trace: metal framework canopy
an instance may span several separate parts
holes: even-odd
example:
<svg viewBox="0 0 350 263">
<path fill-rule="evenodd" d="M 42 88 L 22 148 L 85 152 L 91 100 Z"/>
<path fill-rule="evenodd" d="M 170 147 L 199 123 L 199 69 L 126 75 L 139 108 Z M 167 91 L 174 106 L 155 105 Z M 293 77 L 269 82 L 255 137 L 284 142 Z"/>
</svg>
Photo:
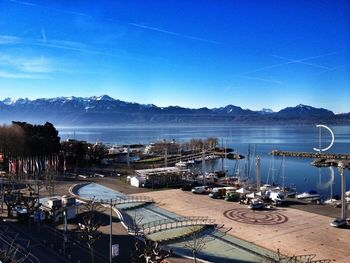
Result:
<svg viewBox="0 0 350 263">
<path fill-rule="evenodd" d="M 313 150 L 320 152 L 323 152 L 329 150 L 332 146 L 334 142 L 335 139 L 333 131 L 327 126 L 326 125 L 318 124 L 320 125 L 316 125 L 316 127 L 320 128 L 320 134 L 319 139 L 320 143 L 319 141 L 320 146 L 319 146 L 320 148 L 315 148 L 314 146 Z M 326 129 L 330 132 L 332 139 L 331 138 L 331 143 L 325 148 L 321 148 L 321 139 L 322 139 L 321 134 L 321 128 L 325 128 Z"/>
</svg>

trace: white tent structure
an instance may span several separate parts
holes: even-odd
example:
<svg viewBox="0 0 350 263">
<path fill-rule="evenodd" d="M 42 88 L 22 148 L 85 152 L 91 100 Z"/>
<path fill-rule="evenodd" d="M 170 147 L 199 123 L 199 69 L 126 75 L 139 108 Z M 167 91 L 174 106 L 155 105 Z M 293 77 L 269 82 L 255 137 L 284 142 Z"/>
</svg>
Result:
<svg viewBox="0 0 350 263">
<path fill-rule="evenodd" d="M 246 197 L 249 198 L 254 199 L 258 197 L 259 195 L 257 193 L 253 192 L 254 193 L 247 194 Z"/>
<path fill-rule="evenodd" d="M 235 192 L 242 194 L 248 194 L 252 192 L 248 190 L 242 187 L 242 188 L 239 189 Z"/>
</svg>

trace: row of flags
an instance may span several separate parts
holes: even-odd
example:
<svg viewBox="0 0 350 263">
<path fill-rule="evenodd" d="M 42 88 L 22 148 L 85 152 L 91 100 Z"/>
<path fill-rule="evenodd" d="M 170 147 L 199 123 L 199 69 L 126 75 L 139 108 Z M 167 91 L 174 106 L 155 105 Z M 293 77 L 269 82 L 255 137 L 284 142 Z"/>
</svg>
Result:
<svg viewBox="0 0 350 263">
<path fill-rule="evenodd" d="M 59 159 L 57 155 L 52 155 L 48 156 L 43 156 L 29 157 L 9 158 L 9 173 L 16 174 L 33 174 L 40 173 L 47 170 L 52 169 L 50 170 L 58 171 L 60 164 L 60 163 Z M 64 171 L 65 169 L 65 159 L 63 165 L 64 167 Z"/>
</svg>

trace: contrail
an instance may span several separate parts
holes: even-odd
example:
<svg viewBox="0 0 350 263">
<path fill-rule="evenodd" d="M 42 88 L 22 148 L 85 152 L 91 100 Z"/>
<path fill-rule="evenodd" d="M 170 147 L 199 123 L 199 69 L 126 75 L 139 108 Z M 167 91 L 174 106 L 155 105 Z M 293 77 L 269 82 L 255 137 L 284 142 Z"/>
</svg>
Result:
<svg viewBox="0 0 350 263">
<path fill-rule="evenodd" d="M 295 60 L 290 60 L 287 62 L 275 64 L 254 69 L 237 75 L 245 75 L 251 73 L 262 71 L 262 70 L 274 68 L 286 65 L 293 64 L 301 63 L 302 64 L 307 64 L 311 66 L 319 67 L 325 69 L 329 69 L 329 67 L 326 67 L 315 64 L 308 63 L 304 62 L 307 61 L 323 57 L 330 56 L 335 54 L 344 53 L 345 51 L 341 52 L 332 52 L 319 55 L 310 57 L 306 57 L 301 59 Z M 279 56 L 274 56 L 277 57 Z M 283 57 L 278 57 L 281 58 Z M 285 59 L 287 58 L 282 58 Z"/>
<path fill-rule="evenodd" d="M 274 57 L 287 60 L 288 61 L 292 63 L 297 63 L 311 66 L 320 68 L 325 69 L 331 69 L 328 67 L 316 64 L 304 62 L 305 61 L 310 60 L 312 59 L 291 59 L 280 56 L 278 56 L 274 55 Z"/>
<path fill-rule="evenodd" d="M 243 78 L 249 79 L 262 81 L 265 82 L 279 84 L 283 84 L 283 82 L 277 80 L 269 79 L 254 77 L 247 76 L 243 76 Z"/>
<path fill-rule="evenodd" d="M 42 8 L 52 10 L 59 12 L 64 13 L 75 15 L 82 16 L 91 17 L 91 16 L 86 14 L 72 11 L 68 11 L 56 8 L 46 6 L 33 3 L 29 2 L 22 1 L 18 0 L 8 0 L 11 2 L 18 4 L 27 6 L 34 7 Z"/>
<path fill-rule="evenodd" d="M 218 45 L 222 45 L 223 43 L 216 41 L 206 39 L 194 36 L 187 35 L 174 32 L 158 28 L 144 25 L 135 23 L 128 23 L 129 25 L 140 28 L 144 29 L 158 32 L 166 34 L 184 38 L 190 39 L 192 40 L 205 42 Z"/>
<path fill-rule="evenodd" d="M 44 44 L 46 44 L 46 36 L 44 28 L 42 26 L 42 31 L 41 31 Z"/>
</svg>

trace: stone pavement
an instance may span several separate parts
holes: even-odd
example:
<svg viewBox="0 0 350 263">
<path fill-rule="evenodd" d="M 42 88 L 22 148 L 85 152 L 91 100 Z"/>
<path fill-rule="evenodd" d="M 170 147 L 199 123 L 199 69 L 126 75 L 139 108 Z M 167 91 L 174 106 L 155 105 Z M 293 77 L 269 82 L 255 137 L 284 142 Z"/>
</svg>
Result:
<svg viewBox="0 0 350 263">
<path fill-rule="evenodd" d="M 318 259 L 330 259 L 337 262 L 350 262 L 350 229 L 340 229 L 334 228 L 329 225 L 333 218 L 295 209 L 287 208 L 279 208 L 274 211 L 250 211 L 247 206 L 221 200 L 210 199 L 207 195 L 196 195 L 189 192 L 184 192 L 178 189 L 170 190 L 143 193 L 155 200 L 158 206 L 182 216 L 206 216 L 216 219 L 217 224 L 225 224 L 226 227 L 232 227 L 229 233 L 244 240 L 266 248 L 275 251 L 279 249 L 281 253 L 289 256 L 307 254 L 316 254 Z"/>
</svg>

